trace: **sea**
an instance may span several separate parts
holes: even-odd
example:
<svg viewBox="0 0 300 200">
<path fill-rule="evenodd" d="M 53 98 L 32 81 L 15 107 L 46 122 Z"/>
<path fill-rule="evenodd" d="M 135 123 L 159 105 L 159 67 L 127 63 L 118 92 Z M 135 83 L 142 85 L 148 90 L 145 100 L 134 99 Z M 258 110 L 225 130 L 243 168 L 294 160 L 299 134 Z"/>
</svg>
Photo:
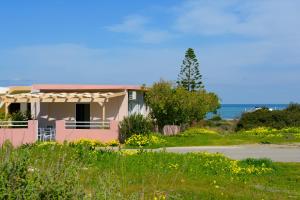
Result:
<svg viewBox="0 0 300 200">
<path fill-rule="evenodd" d="M 274 110 L 280 110 L 284 109 L 289 105 L 287 104 L 221 104 L 221 108 L 217 110 L 217 114 L 220 115 L 222 119 L 228 119 L 226 120 L 233 119 L 237 119 L 241 117 L 242 113 L 253 110 L 254 109 L 260 107 L 267 107 Z M 207 116 L 207 118 L 210 118 L 213 114 L 211 113 L 210 112 Z"/>
</svg>

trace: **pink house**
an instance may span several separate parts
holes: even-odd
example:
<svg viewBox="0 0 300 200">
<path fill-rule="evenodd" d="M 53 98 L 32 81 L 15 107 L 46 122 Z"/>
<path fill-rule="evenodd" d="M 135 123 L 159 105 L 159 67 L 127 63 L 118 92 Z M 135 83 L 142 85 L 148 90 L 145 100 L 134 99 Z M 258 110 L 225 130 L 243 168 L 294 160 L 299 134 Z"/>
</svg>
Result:
<svg viewBox="0 0 300 200">
<path fill-rule="evenodd" d="M 59 142 L 79 140 L 83 138 L 99 140 L 105 142 L 118 139 L 119 135 L 118 123 L 125 117 L 134 113 L 139 113 L 147 116 L 148 111 L 144 101 L 144 92 L 143 88 L 139 86 L 119 85 L 34 85 L 26 87 L 22 86 L 10 87 L 5 90 L 2 89 L 2 94 L 0 94 L 0 108 L 2 112 L 9 113 L 20 111 L 25 112 L 29 112 L 33 119 L 26 122 L 22 122 L 0 121 L 0 144 L 8 139 L 16 146 L 26 143 L 31 143 L 36 141 L 55 140 Z"/>
</svg>

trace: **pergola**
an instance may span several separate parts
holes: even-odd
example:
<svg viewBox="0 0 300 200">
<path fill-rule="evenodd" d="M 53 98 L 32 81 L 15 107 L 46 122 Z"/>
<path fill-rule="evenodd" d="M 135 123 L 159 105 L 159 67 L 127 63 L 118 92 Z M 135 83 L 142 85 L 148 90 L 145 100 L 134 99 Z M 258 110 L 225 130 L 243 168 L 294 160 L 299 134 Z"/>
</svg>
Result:
<svg viewBox="0 0 300 200">
<path fill-rule="evenodd" d="M 94 102 L 99 103 L 103 110 L 103 120 L 105 117 L 105 102 L 107 102 L 112 98 L 116 97 L 123 96 L 127 93 L 125 92 L 86 92 L 82 93 L 78 92 L 66 93 L 67 92 L 60 93 L 48 92 L 46 93 L 42 92 L 39 92 L 35 93 L 30 93 L 8 94 L 0 94 L 0 102 L 4 104 L 5 104 L 5 112 L 7 115 L 8 111 L 8 106 L 12 103 L 38 103 L 36 102 L 45 103 L 60 103 L 64 102 L 81 103 L 89 103 Z"/>
</svg>

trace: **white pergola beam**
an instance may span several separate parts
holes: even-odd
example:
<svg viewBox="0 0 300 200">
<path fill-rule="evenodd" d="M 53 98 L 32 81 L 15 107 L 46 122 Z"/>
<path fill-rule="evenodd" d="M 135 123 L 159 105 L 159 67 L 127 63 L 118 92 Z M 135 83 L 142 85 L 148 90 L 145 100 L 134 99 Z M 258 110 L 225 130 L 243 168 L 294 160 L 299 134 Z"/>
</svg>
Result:
<svg viewBox="0 0 300 200">
<path fill-rule="evenodd" d="M 87 103 L 88 102 L 96 102 L 100 103 L 104 102 L 108 102 L 109 99 L 112 98 L 125 95 L 127 93 L 123 92 L 113 93 L 114 92 L 99 93 L 101 92 L 94 93 L 90 93 L 84 92 L 86 93 L 33 93 L 25 93 L 10 95 L 12 94 L 1 95 L 0 97 L 0 101 L 10 103 L 20 102 L 18 103 L 34 102 L 83 102 Z"/>
</svg>

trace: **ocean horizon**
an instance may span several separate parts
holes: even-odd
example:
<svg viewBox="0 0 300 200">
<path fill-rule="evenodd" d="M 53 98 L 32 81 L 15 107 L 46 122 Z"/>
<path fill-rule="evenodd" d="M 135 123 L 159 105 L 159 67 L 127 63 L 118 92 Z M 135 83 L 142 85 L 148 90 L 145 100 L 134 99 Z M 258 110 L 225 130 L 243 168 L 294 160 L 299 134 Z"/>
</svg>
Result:
<svg viewBox="0 0 300 200">
<path fill-rule="evenodd" d="M 249 111 L 250 111 L 257 107 L 267 107 L 274 110 L 280 110 L 284 109 L 289 105 L 287 104 L 221 104 L 221 107 L 217 110 L 217 114 L 221 116 L 222 119 L 236 119 L 240 118 L 243 113 Z M 213 114 L 211 113 L 210 112 L 207 116 L 207 118 L 210 118 Z"/>
</svg>

